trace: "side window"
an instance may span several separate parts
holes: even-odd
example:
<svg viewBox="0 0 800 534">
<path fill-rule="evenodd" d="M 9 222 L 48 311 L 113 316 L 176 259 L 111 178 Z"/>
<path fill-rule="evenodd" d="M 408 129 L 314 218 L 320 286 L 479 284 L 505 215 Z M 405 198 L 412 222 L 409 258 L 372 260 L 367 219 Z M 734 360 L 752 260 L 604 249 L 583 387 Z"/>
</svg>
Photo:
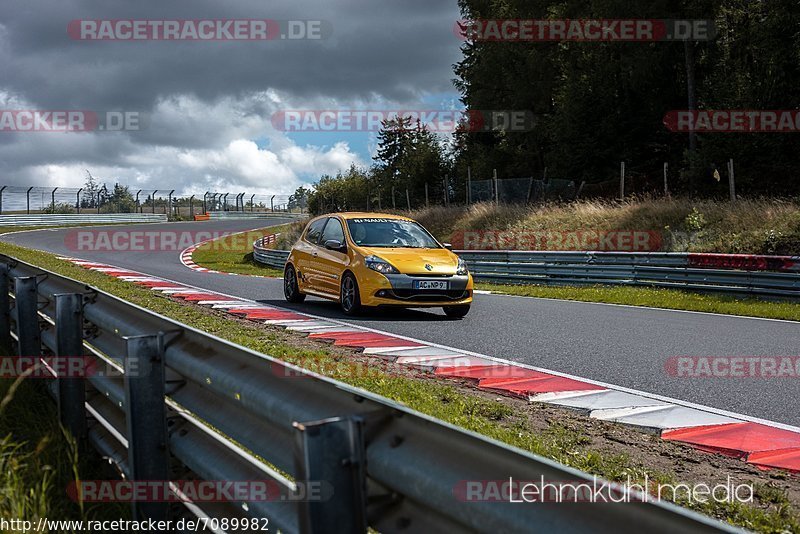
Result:
<svg viewBox="0 0 800 534">
<path fill-rule="evenodd" d="M 328 223 L 325 227 L 320 243 L 323 244 L 329 240 L 336 240 L 344 244 L 345 240 L 343 228 L 339 220 L 334 217 L 330 218 Z"/>
<path fill-rule="evenodd" d="M 305 240 L 313 244 L 317 244 L 318 242 L 324 226 L 327 220 L 326 218 L 322 218 L 318 220 L 311 223 L 308 228 L 305 235 Z"/>
</svg>

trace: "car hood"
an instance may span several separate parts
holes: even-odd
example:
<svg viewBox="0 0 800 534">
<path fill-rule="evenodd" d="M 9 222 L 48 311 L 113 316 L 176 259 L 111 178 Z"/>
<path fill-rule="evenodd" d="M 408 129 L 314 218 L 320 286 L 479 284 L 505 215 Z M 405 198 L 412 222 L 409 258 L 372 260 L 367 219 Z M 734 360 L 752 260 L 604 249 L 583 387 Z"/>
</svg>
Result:
<svg viewBox="0 0 800 534">
<path fill-rule="evenodd" d="M 446 249 L 424 249 L 369 247 L 360 247 L 365 256 L 374 255 L 386 260 L 404 274 L 446 274 L 450 275 L 455 274 L 458 264 L 458 256 Z M 430 265 L 431 269 L 426 269 L 425 265 Z"/>
</svg>

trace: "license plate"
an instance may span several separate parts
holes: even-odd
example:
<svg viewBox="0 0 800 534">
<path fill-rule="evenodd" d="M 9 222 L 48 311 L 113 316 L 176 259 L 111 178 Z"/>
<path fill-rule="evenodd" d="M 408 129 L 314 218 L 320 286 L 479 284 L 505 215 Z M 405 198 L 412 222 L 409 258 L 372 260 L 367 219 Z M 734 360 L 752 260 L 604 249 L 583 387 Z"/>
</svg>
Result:
<svg viewBox="0 0 800 534">
<path fill-rule="evenodd" d="M 414 289 L 427 290 L 448 290 L 448 282 L 446 281 L 415 280 L 413 284 Z"/>
</svg>

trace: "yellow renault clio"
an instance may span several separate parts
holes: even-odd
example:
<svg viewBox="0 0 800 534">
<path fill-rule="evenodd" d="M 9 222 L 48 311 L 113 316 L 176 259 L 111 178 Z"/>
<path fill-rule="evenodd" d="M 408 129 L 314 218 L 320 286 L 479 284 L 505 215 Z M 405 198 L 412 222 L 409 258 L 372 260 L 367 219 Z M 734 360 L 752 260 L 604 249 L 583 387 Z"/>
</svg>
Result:
<svg viewBox="0 0 800 534">
<path fill-rule="evenodd" d="M 284 291 L 286 300 L 295 303 L 302 302 L 307 294 L 339 301 L 344 312 L 351 315 L 371 306 L 442 307 L 449 317 L 464 317 L 469 311 L 473 294 L 473 280 L 464 261 L 435 239 L 427 230 L 414 220 L 397 215 L 364 213 L 338 213 L 318 217 L 310 221 L 289 255 L 284 271 Z"/>
</svg>

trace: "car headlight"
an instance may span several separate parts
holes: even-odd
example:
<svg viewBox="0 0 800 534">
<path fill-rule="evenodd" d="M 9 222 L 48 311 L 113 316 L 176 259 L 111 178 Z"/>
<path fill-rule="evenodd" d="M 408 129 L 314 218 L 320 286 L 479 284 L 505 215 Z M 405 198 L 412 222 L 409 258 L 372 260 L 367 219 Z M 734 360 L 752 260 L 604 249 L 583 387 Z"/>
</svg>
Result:
<svg viewBox="0 0 800 534">
<path fill-rule="evenodd" d="M 399 274 L 399 271 L 392 265 L 388 262 L 376 256 L 372 255 L 365 258 L 365 263 L 367 267 L 375 271 L 385 275 L 388 274 Z"/>
<path fill-rule="evenodd" d="M 459 275 L 466 275 L 469 273 L 467 265 L 465 261 L 459 257 L 458 260 L 458 264 L 456 274 Z"/>
</svg>

